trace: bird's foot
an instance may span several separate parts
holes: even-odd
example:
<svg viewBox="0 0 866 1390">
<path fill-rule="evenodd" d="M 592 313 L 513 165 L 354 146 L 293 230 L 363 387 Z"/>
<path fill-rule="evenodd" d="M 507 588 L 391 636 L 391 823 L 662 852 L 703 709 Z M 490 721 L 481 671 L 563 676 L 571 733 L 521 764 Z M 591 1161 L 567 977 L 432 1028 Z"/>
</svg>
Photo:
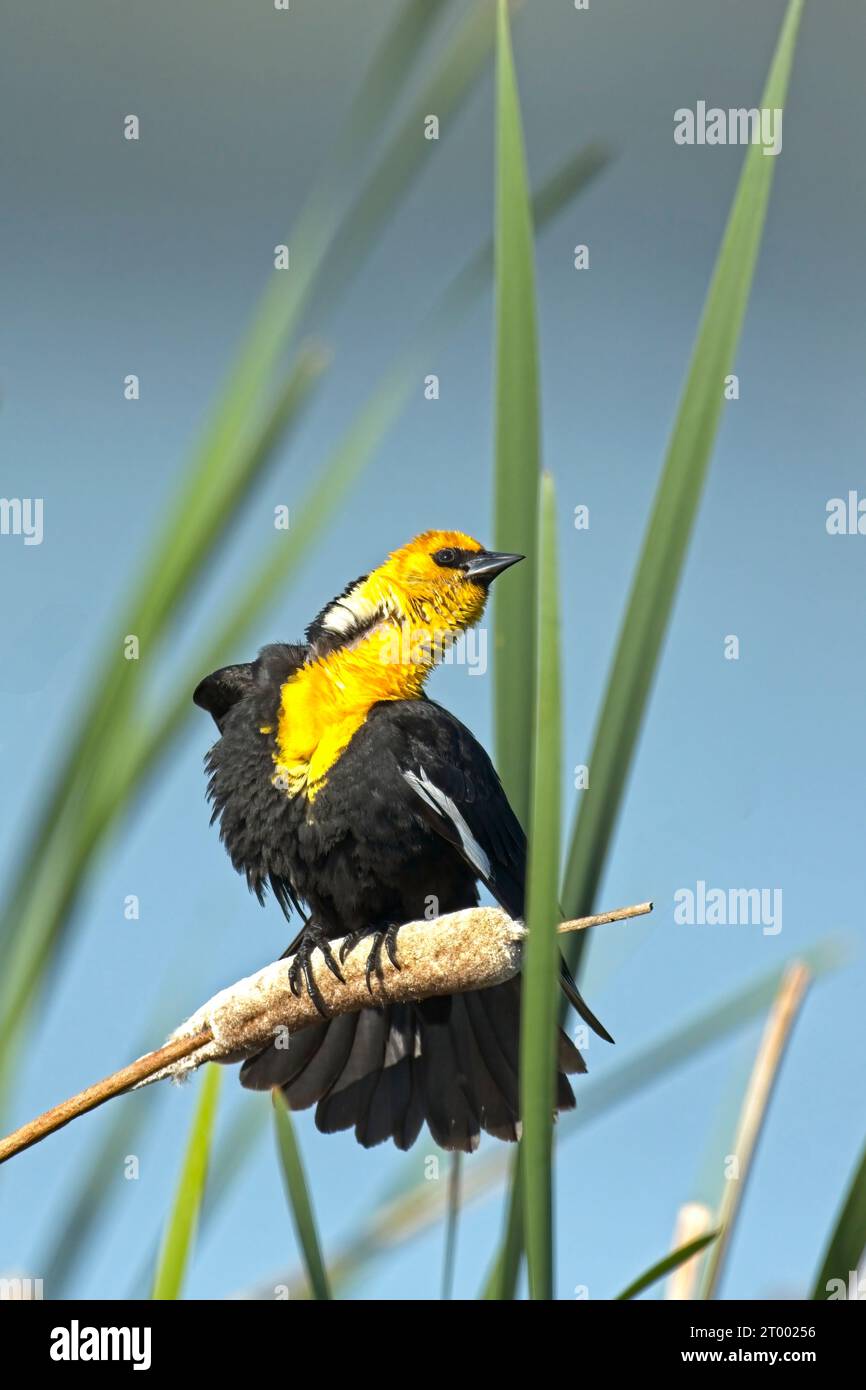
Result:
<svg viewBox="0 0 866 1390">
<path fill-rule="evenodd" d="M 374 931 L 372 944 L 368 957 L 365 974 L 368 991 L 372 996 L 372 980 L 374 975 L 382 983 L 384 979 L 382 961 L 382 953 L 383 947 L 393 967 L 397 970 L 401 969 L 396 954 L 396 945 L 399 926 L 392 923 L 385 928 Z"/>
<path fill-rule="evenodd" d="M 331 948 L 329 940 L 321 927 L 307 926 L 289 970 L 289 982 L 292 993 L 298 998 L 304 985 L 318 1012 L 324 1017 L 329 1017 L 321 992 L 316 982 L 312 967 L 312 957 L 316 949 L 320 950 L 326 965 L 331 972 L 342 984 L 346 982 Z"/>
</svg>

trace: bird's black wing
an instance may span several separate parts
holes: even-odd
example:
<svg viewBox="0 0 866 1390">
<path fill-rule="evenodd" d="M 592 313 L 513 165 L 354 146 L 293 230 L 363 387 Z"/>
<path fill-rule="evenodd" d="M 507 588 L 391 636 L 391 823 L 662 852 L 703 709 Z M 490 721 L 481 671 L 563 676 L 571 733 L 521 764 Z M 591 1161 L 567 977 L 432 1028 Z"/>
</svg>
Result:
<svg viewBox="0 0 866 1390">
<path fill-rule="evenodd" d="M 409 718 L 410 760 L 402 770 L 404 780 L 416 797 L 416 808 L 432 828 L 456 848 L 475 873 L 510 916 L 520 919 L 525 913 L 526 839 L 489 756 L 466 727 L 440 706 L 431 701 L 417 702 Z M 607 1041 L 614 1041 L 586 1004 L 564 960 L 561 969 L 561 984 L 566 997 L 588 1026 Z"/>
<path fill-rule="evenodd" d="M 401 702 L 398 715 L 403 729 L 401 771 L 411 809 L 453 846 L 510 916 L 517 918 L 523 916 L 526 866 L 526 841 L 524 832 L 511 807 L 490 758 L 468 729 L 435 701 Z"/>
</svg>

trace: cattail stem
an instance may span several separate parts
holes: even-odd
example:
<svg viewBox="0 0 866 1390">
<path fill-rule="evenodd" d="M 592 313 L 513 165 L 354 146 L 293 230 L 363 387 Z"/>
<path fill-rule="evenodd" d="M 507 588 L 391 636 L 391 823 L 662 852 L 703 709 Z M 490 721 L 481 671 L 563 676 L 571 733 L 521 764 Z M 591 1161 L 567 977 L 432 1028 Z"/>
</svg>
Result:
<svg viewBox="0 0 866 1390">
<path fill-rule="evenodd" d="M 208 1061 L 235 1062 L 322 1018 L 305 989 L 295 996 L 288 981 L 292 959 L 281 959 L 218 993 L 177 1029 L 167 1043 L 30 1121 L 0 1142 L 0 1164 L 116 1096 L 164 1077 L 181 1077 Z M 401 927 L 397 939 L 398 969 L 392 965 L 383 951 L 381 977 L 373 978 L 370 992 L 365 976 L 370 940 L 360 941 L 341 964 L 343 983 L 332 974 L 318 950 L 313 957 L 313 973 L 329 1016 L 357 1011 L 373 1003 L 402 1002 L 493 986 L 519 972 L 525 928 L 498 908 L 480 907 Z M 628 919 L 650 912 L 653 904 L 645 903 L 563 923 L 558 930 L 564 933 Z M 335 940 L 331 947 L 338 961 L 341 942 Z"/>
<path fill-rule="evenodd" d="M 157 1071 L 177 1062 L 193 1053 L 210 1041 L 212 1035 L 208 1029 L 196 1034 L 170 1041 L 159 1049 L 147 1054 L 67 1100 L 53 1107 L 0 1141 L 0 1163 L 35 1144 L 81 1115 L 93 1110 L 107 1101 L 130 1090 L 148 1079 Z"/>
</svg>

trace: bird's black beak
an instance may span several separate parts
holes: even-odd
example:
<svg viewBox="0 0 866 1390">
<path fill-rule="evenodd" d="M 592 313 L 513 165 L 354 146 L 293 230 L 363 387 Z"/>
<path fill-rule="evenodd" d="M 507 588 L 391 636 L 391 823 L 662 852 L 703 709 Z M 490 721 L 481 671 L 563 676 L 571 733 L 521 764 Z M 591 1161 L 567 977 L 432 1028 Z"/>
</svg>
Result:
<svg viewBox="0 0 866 1390">
<path fill-rule="evenodd" d="M 469 578 L 475 581 L 486 582 L 490 581 L 509 567 L 525 558 L 523 555 L 518 554 L 481 551 L 469 558 L 462 567 Z"/>
</svg>

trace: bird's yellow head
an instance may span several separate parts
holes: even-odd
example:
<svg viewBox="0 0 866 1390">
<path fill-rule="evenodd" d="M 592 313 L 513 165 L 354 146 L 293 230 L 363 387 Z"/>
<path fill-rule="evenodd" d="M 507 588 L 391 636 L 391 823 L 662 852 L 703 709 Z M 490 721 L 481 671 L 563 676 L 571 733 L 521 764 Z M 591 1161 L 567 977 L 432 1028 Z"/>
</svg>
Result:
<svg viewBox="0 0 866 1390">
<path fill-rule="evenodd" d="M 428 531 L 391 553 L 380 567 L 355 582 L 321 612 L 307 630 L 308 650 L 306 662 L 283 684 L 276 730 L 270 724 L 260 728 L 261 735 L 274 738 L 275 783 L 293 796 L 303 791 L 311 804 L 327 780 L 329 772 L 375 704 L 381 701 L 417 699 L 422 695 L 427 676 L 454 640 L 482 617 L 491 580 L 523 556 L 488 551 L 470 536 L 454 531 Z"/>
<path fill-rule="evenodd" d="M 523 556 L 487 551 L 477 540 L 459 531 L 430 530 L 419 535 L 389 555 L 382 565 L 353 584 L 319 616 L 308 635 L 315 644 L 321 636 L 340 643 L 350 642 L 375 624 L 386 622 L 411 633 L 426 634 L 434 643 L 444 645 L 480 620 L 486 603 L 491 580 Z"/>
</svg>

